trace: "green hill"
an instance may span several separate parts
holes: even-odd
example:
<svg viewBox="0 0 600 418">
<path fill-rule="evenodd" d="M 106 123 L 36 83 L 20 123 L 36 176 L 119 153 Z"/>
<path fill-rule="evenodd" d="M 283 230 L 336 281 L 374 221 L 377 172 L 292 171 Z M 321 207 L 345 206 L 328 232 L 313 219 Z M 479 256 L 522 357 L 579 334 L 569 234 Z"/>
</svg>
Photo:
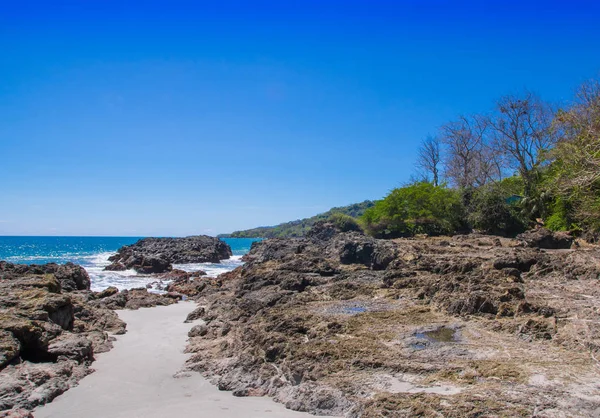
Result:
<svg viewBox="0 0 600 418">
<path fill-rule="evenodd" d="M 366 201 L 342 207 L 335 207 L 326 212 L 312 217 L 280 224 L 275 226 L 266 226 L 240 231 L 236 231 L 230 234 L 222 234 L 218 237 L 227 238 L 273 238 L 277 237 L 281 238 L 300 237 L 304 236 L 309 229 L 318 221 L 328 219 L 333 213 L 341 213 L 356 218 L 361 216 L 365 210 L 373 206 L 374 202 L 366 200 Z"/>
</svg>

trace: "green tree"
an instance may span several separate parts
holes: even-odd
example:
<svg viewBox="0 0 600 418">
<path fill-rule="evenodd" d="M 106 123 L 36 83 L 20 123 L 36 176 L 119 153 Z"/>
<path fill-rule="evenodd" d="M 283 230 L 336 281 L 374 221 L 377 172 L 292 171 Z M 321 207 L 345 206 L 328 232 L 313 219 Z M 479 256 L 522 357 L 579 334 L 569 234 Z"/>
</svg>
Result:
<svg viewBox="0 0 600 418">
<path fill-rule="evenodd" d="M 583 84 L 577 92 L 575 104 L 567 110 L 559 112 L 555 120 L 555 127 L 561 136 L 560 141 L 552 153 L 555 159 L 553 166 L 553 190 L 561 199 L 563 204 L 567 204 L 571 209 L 574 220 L 583 227 L 595 231 L 600 231 L 600 81 L 595 80 Z M 560 209 L 568 212 L 568 207 Z"/>
<path fill-rule="evenodd" d="M 528 224 L 528 219 L 524 216 L 520 206 L 520 200 L 518 193 L 522 188 L 522 180 L 518 177 L 513 177 L 503 181 L 480 187 L 474 192 L 469 209 L 468 218 L 470 225 L 475 229 L 488 234 L 507 236 L 513 236 L 525 230 Z"/>
<path fill-rule="evenodd" d="M 366 231 L 373 236 L 391 238 L 406 236 L 410 236 L 421 233 L 436 235 L 451 234 L 462 228 L 464 224 L 464 217 L 460 194 L 456 191 L 442 186 L 435 186 L 428 182 L 418 182 L 408 186 L 392 190 L 388 196 L 377 202 L 374 207 L 367 209 L 362 218 Z"/>
</svg>

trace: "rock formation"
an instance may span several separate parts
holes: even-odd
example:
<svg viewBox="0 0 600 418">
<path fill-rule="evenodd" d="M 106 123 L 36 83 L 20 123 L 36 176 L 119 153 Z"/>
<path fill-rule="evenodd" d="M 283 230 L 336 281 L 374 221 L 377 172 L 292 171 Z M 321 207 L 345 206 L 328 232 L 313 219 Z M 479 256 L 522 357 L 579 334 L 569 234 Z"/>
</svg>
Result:
<svg viewBox="0 0 600 418">
<path fill-rule="evenodd" d="M 94 354 L 111 350 L 113 337 L 108 334 L 123 334 L 127 325 L 117 317 L 113 309 L 138 307 L 174 303 L 174 298 L 150 294 L 144 289 L 120 292 L 114 287 L 101 292 L 90 292 L 90 278 L 84 269 L 71 263 L 64 265 L 51 264 L 29 266 L 0 262 L 0 416 L 28 416 L 26 411 L 50 401 L 71 387 L 91 371 L 89 367 L 94 359 Z"/>
<path fill-rule="evenodd" d="M 437 238 L 378 240 L 356 233 L 340 233 L 330 224 L 319 224 L 306 239 L 271 239 L 254 244 L 244 266 L 206 282 L 195 298 L 200 305 L 187 319 L 204 319 L 190 331 L 189 352 L 194 353 L 187 366 L 204 374 L 221 389 L 230 390 L 237 396 L 269 395 L 293 409 L 320 414 L 370 417 L 383 416 L 532 416 L 590 416 L 600 408 L 600 375 L 596 358 L 600 357 L 600 326 L 597 319 L 600 302 L 600 249 L 593 247 L 552 252 L 523 247 L 519 241 L 479 235 Z"/>
<path fill-rule="evenodd" d="M 553 232 L 545 228 L 537 228 L 518 235 L 517 240 L 521 241 L 525 246 L 534 248 L 547 249 L 569 249 L 573 242 L 573 238 L 569 232 Z"/>
<path fill-rule="evenodd" d="M 104 269 L 117 271 L 129 269 L 133 269 L 142 274 L 161 273 L 171 271 L 173 263 L 195 263 L 210 262 L 215 263 L 230 258 L 232 254 L 231 249 L 227 244 L 217 238 L 206 236 L 193 236 L 182 238 L 144 238 L 134 244 L 120 248 L 117 253 L 109 258 L 112 263 Z"/>
</svg>

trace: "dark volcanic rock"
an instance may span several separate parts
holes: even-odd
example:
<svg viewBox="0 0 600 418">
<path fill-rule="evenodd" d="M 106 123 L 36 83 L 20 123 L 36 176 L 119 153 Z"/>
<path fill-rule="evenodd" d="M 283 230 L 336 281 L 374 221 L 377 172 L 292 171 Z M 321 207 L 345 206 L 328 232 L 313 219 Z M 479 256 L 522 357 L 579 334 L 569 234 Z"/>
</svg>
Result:
<svg viewBox="0 0 600 418">
<path fill-rule="evenodd" d="M 221 260 L 228 259 L 232 254 L 230 247 L 224 242 L 217 238 L 206 236 L 192 236 L 183 238 L 144 238 L 134 244 L 120 248 L 117 253 L 108 259 L 113 263 L 104 269 L 109 270 L 122 270 L 134 268 L 137 272 L 146 274 L 155 273 L 162 273 L 170 271 L 173 263 L 197 263 L 208 262 L 217 263 Z"/>
<path fill-rule="evenodd" d="M 91 306 L 107 308 L 113 310 L 126 309 L 130 309 L 134 310 L 145 307 L 164 306 L 176 303 L 176 300 L 168 295 L 151 293 L 145 288 L 125 290 L 106 296 L 101 292 L 96 300 L 90 300 L 89 303 Z"/>
<path fill-rule="evenodd" d="M 521 241 L 528 247 L 546 249 L 569 249 L 573 242 L 573 238 L 568 232 L 553 232 L 545 228 L 539 228 L 533 230 L 527 231 L 517 236 L 517 240 Z"/>
<path fill-rule="evenodd" d="M 0 275 L 4 278 L 15 277 L 27 275 L 36 275 L 51 274 L 57 279 L 60 284 L 62 290 L 66 291 L 81 290 L 90 290 L 90 279 L 84 268 L 69 262 L 63 265 L 52 263 L 41 265 L 32 265 L 12 264 L 4 261 L 0 261 Z"/>
</svg>

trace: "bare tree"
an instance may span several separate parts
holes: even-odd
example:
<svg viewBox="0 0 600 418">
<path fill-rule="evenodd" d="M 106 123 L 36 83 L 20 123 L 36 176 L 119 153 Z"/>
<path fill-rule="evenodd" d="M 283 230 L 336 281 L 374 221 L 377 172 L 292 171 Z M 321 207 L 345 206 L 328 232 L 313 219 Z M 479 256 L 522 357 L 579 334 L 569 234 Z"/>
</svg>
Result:
<svg viewBox="0 0 600 418">
<path fill-rule="evenodd" d="M 559 183 L 560 187 L 565 190 L 574 189 L 587 189 L 600 182 L 600 81 L 592 80 L 583 84 L 577 91 L 575 104 L 569 110 L 558 113 L 554 127 L 559 133 L 559 144 L 554 154 L 560 158 L 563 169 Z"/>
<path fill-rule="evenodd" d="M 445 161 L 446 175 L 458 188 L 466 188 L 480 186 L 500 177 L 501 173 L 500 166 L 496 153 L 489 146 L 487 138 L 488 121 L 485 117 L 478 115 L 468 117 L 463 115 L 457 120 L 442 126 L 440 130 L 441 140 L 446 147 L 446 157 Z"/>
<path fill-rule="evenodd" d="M 555 142 L 551 129 L 553 113 L 549 105 L 543 102 L 536 96 L 528 91 L 520 96 L 504 96 L 496 104 L 497 114 L 489 119 L 493 141 L 493 148 L 502 155 L 507 166 L 512 169 L 518 171 L 524 182 L 526 196 L 530 196 L 538 176 L 540 167 L 543 163 L 545 154 Z"/>
<path fill-rule="evenodd" d="M 440 142 L 438 138 L 433 136 L 429 136 L 423 140 L 420 147 L 419 146 L 417 161 L 416 163 L 417 169 L 427 180 L 431 179 L 435 187 L 439 185 L 441 159 L 440 146 Z"/>
<path fill-rule="evenodd" d="M 560 134 L 560 140 L 552 154 L 556 159 L 556 181 L 553 185 L 558 193 L 567 199 L 573 207 L 580 224 L 590 226 L 596 230 L 600 229 L 600 210 L 598 196 L 600 196 L 600 81 L 593 80 L 583 84 L 577 91 L 575 103 L 565 111 L 558 112 L 553 128 Z"/>
</svg>

